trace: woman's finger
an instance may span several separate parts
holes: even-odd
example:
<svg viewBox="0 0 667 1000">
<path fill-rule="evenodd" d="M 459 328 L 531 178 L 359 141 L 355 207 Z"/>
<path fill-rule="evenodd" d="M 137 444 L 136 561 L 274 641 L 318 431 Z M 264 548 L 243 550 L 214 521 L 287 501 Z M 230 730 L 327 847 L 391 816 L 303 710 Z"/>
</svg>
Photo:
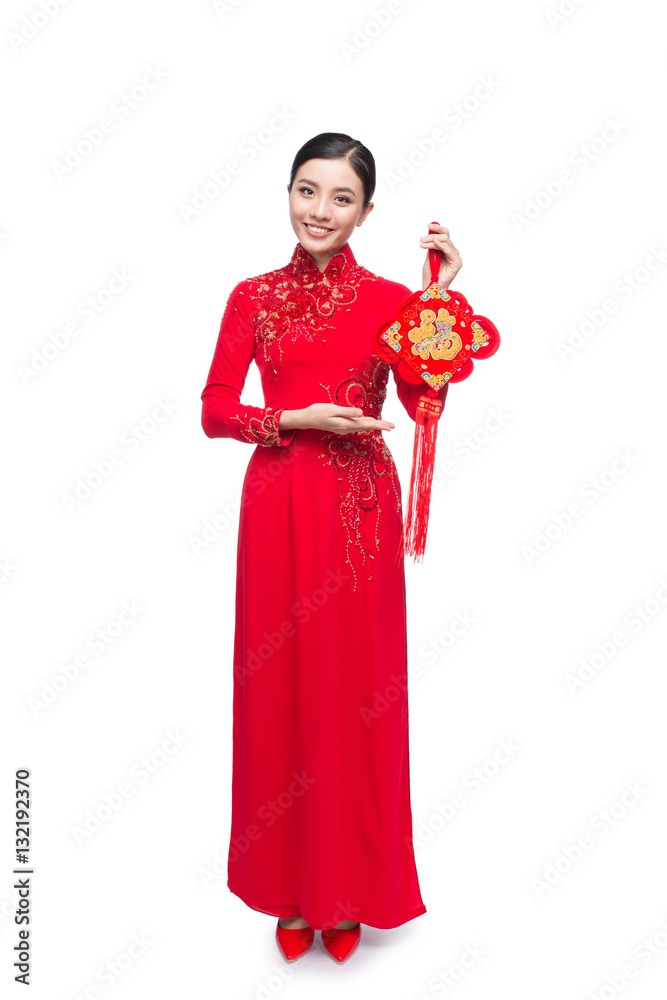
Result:
<svg viewBox="0 0 667 1000">
<path fill-rule="evenodd" d="M 443 243 L 448 245 L 453 246 L 453 245 L 449 236 L 435 236 L 432 238 L 422 238 L 422 242 L 427 243 Z"/>
<path fill-rule="evenodd" d="M 442 250 L 444 253 L 452 255 L 458 255 L 459 251 L 450 240 L 440 239 L 436 241 L 436 248 Z"/>
</svg>

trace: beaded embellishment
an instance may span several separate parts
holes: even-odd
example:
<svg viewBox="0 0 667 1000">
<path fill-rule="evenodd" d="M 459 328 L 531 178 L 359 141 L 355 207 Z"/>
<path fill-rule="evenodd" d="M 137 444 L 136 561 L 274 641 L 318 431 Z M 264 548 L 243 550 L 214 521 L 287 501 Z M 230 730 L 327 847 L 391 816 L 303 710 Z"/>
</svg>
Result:
<svg viewBox="0 0 667 1000">
<path fill-rule="evenodd" d="M 368 558 L 371 562 L 370 582 L 373 578 L 373 550 L 364 544 L 361 529 L 370 515 L 375 512 L 374 549 L 379 552 L 378 524 L 382 508 L 379 502 L 377 480 L 387 477 L 392 485 L 396 499 L 396 510 L 400 512 L 401 504 L 394 461 L 379 429 L 369 429 L 340 434 L 329 432 L 322 435 L 325 451 L 318 455 L 342 474 L 338 478 L 338 495 L 339 509 L 346 531 L 346 560 L 353 572 L 355 591 L 357 579 L 355 568 L 350 558 L 350 547 L 355 544 L 361 552 L 363 564 Z M 374 357 L 363 369 L 348 366 L 351 374 L 337 385 L 332 396 L 330 387 L 320 383 L 328 391 L 332 404 L 360 407 L 366 415 L 380 419 L 388 378 L 388 365 Z"/>
<path fill-rule="evenodd" d="M 311 344 L 315 333 L 325 343 L 323 334 L 333 328 L 328 321 L 340 307 L 348 310 L 357 297 L 357 287 L 362 280 L 377 280 L 377 276 L 363 267 L 348 260 L 342 249 L 331 257 L 324 272 L 320 271 L 312 255 L 298 242 L 288 264 L 281 268 L 249 279 L 257 306 L 254 313 L 254 320 L 257 343 L 262 346 L 264 360 L 271 365 L 276 381 L 278 375 L 272 352 L 275 344 L 282 362 L 282 338 L 288 334 L 291 342 L 304 336 Z"/>
<path fill-rule="evenodd" d="M 241 425 L 239 431 L 248 442 L 269 446 L 281 444 L 278 418 L 284 407 L 267 407 L 261 418 L 252 416 L 247 419 L 238 414 L 233 414 L 231 419 L 235 420 Z"/>
</svg>

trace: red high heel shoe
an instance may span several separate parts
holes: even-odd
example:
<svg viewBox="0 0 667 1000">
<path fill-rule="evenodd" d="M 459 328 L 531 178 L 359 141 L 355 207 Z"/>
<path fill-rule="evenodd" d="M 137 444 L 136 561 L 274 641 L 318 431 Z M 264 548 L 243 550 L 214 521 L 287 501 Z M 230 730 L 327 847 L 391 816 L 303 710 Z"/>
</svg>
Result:
<svg viewBox="0 0 667 1000">
<path fill-rule="evenodd" d="M 314 939 L 314 930 L 312 927 L 298 928 L 283 928 L 278 921 L 276 928 L 276 938 L 279 949 L 286 961 L 291 962 L 295 961 L 307 952 L 312 946 Z"/>
<path fill-rule="evenodd" d="M 324 947 L 327 952 L 338 964 L 342 964 L 349 959 L 359 943 L 361 931 L 361 925 L 359 922 L 356 927 L 351 929 L 345 929 L 327 928 L 322 930 L 322 942 Z"/>
</svg>

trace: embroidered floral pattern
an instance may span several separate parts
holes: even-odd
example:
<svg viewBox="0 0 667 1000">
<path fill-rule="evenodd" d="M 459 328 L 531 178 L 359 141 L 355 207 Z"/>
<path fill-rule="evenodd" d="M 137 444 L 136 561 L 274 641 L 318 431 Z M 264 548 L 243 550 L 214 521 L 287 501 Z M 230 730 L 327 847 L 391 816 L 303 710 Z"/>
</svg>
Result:
<svg viewBox="0 0 667 1000">
<path fill-rule="evenodd" d="M 269 446 L 282 445 L 280 434 L 278 419 L 285 407 L 272 408 L 267 407 L 260 418 L 252 416 L 246 418 L 238 414 L 233 414 L 231 418 L 240 424 L 240 432 L 248 442 Z"/>
<path fill-rule="evenodd" d="M 397 474 L 393 459 L 380 430 L 370 429 L 341 434 L 333 432 L 323 434 L 325 449 L 318 457 L 323 458 L 339 472 L 338 483 L 339 510 L 347 533 L 346 557 L 354 575 L 354 589 L 356 590 L 357 577 L 350 555 L 350 546 L 354 544 L 361 550 L 363 564 L 368 556 L 371 562 L 370 582 L 373 578 L 373 551 L 364 544 L 361 529 L 367 518 L 375 511 L 374 549 L 379 550 L 378 527 L 381 509 L 379 501 L 377 481 L 386 477 L 390 480 L 396 497 L 397 511 L 401 510 L 401 502 L 397 486 Z M 360 407 L 365 415 L 381 419 L 382 404 L 386 396 L 388 365 L 376 358 L 372 358 L 364 369 L 350 367 L 351 375 L 339 383 L 332 396 L 330 387 L 325 385 L 333 404 Z"/>
<path fill-rule="evenodd" d="M 272 352 L 275 343 L 282 361 L 282 339 L 286 334 L 291 342 L 304 336 L 311 344 L 315 334 L 326 342 L 323 334 L 333 328 L 327 321 L 335 314 L 337 308 L 349 307 L 357 298 L 357 287 L 362 280 L 377 280 L 377 276 L 347 259 L 342 249 L 331 257 L 324 272 L 320 271 L 312 255 L 298 242 L 288 264 L 281 268 L 250 279 L 257 304 L 254 316 L 257 343 L 262 346 L 264 360 L 271 363 L 275 380 L 278 376 Z"/>
</svg>

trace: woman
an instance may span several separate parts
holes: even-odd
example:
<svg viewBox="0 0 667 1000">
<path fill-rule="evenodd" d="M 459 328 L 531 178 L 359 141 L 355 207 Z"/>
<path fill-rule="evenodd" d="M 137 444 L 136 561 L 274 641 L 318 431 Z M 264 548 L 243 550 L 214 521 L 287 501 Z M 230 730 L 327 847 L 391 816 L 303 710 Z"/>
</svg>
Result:
<svg viewBox="0 0 667 1000">
<path fill-rule="evenodd" d="M 299 242 L 286 266 L 238 282 L 229 295 L 202 401 L 202 426 L 208 437 L 229 437 L 255 445 L 243 481 L 237 555 L 233 720 L 232 816 L 227 886 L 252 908 L 279 918 L 275 934 L 284 958 L 291 962 L 310 949 L 317 928 L 327 951 L 338 963 L 347 959 L 360 941 L 360 924 L 389 929 L 424 913 L 413 851 L 409 775 L 405 577 L 403 559 L 395 560 L 402 531 L 401 489 L 393 458 L 381 433 L 396 426 L 380 416 L 390 368 L 372 352 L 370 335 L 412 289 L 369 272 L 357 263 L 348 240 L 370 215 L 375 184 L 374 158 L 364 144 L 341 133 L 323 133 L 306 142 L 295 157 L 288 186 L 290 221 Z M 443 251 L 438 283 L 447 288 L 462 264 L 444 226 L 420 240 L 426 252 L 421 287 L 430 284 L 429 248 Z M 265 406 L 242 405 L 240 397 L 252 359 L 260 369 Z M 423 387 L 406 382 L 391 368 L 400 401 L 413 421 Z M 265 236 L 261 216 L 252 225 Z"/>
</svg>

